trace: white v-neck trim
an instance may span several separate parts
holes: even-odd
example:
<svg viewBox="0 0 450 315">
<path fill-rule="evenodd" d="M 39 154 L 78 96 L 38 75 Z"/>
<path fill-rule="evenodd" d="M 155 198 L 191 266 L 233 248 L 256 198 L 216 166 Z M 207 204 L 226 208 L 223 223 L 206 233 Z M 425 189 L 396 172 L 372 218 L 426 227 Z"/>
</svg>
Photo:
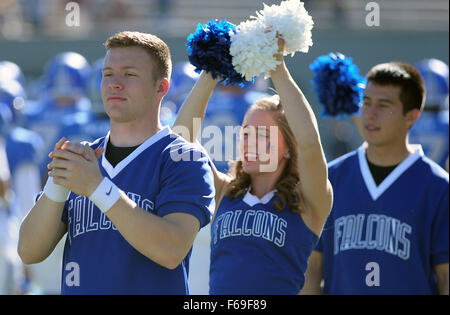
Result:
<svg viewBox="0 0 450 315">
<path fill-rule="evenodd" d="M 421 145 L 412 145 L 416 148 L 414 153 L 410 155 L 404 160 L 382 181 L 379 186 L 377 186 L 371 172 L 366 158 L 365 153 L 367 147 L 367 143 L 365 141 L 358 150 L 358 154 L 359 162 L 361 173 L 367 188 L 373 200 L 377 200 L 403 173 L 420 158 L 424 155 Z"/>
<path fill-rule="evenodd" d="M 119 173 L 131 162 L 145 150 L 153 144 L 171 133 L 171 130 L 169 126 L 167 126 L 149 138 L 139 146 L 129 155 L 114 167 L 110 163 L 106 158 L 105 153 L 106 155 L 106 150 L 107 144 L 109 140 L 110 134 L 109 130 L 107 135 L 106 135 L 103 147 L 104 147 L 104 151 L 102 155 L 102 163 L 101 161 L 102 166 L 111 179 L 115 177 Z"/>
<path fill-rule="evenodd" d="M 243 199 L 243 203 L 244 202 L 250 206 L 252 207 L 257 204 L 266 204 L 273 198 L 274 194 L 277 190 L 278 189 L 275 189 L 271 191 L 266 194 L 260 199 L 256 196 L 250 193 L 251 189 L 251 185 L 248 190 Z"/>
</svg>

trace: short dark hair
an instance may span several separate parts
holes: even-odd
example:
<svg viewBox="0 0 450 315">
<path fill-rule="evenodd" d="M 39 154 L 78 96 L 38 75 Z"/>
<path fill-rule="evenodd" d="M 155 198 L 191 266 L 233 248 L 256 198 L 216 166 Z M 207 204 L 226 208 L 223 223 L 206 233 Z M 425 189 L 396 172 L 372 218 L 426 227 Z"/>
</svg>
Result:
<svg viewBox="0 0 450 315">
<path fill-rule="evenodd" d="M 157 80 L 164 78 L 170 79 L 172 68 L 172 62 L 169 48 L 165 42 L 156 36 L 151 34 L 145 33 L 127 31 L 123 31 L 108 38 L 104 45 L 106 49 L 126 47 L 141 47 L 148 53 L 155 64 L 156 76 L 154 79 Z"/>
<path fill-rule="evenodd" d="M 374 66 L 368 73 L 366 77 L 369 84 L 371 82 L 380 85 L 389 85 L 396 86 L 401 88 L 400 99 L 403 105 L 403 114 L 405 114 L 411 110 L 416 109 L 422 111 L 425 103 L 426 91 L 424 80 L 418 70 L 413 66 L 409 64 L 401 62 L 389 62 Z"/>
</svg>

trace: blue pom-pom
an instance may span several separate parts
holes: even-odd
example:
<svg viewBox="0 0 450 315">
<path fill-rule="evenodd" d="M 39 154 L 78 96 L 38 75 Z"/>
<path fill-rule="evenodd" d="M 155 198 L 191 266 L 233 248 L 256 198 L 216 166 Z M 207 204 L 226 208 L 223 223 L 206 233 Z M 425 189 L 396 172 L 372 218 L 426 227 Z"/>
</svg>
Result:
<svg viewBox="0 0 450 315">
<path fill-rule="evenodd" d="M 196 67 L 195 71 L 199 73 L 203 70 L 210 73 L 214 79 L 220 78 L 219 83 L 226 85 L 237 85 L 244 87 L 249 85 L 254 82 L 254 78 L 251 82 L 245 80 L 245 78 L 235 70 L 232 61 L 232 57 L 230 53 L 230 35 L 236 32 L 236 26 L 224 20 L 220 21 L 214 19 L 206 24 L 199 24 L 195 32 L 188 36 L 186 46 L 189 53 L 189 60 L 192 65 Z"/>
<path fill-rule="evenodd" d="M 365 86 L 365 78 L 360 76 L 358 67 L 353 62 L 352 58 L 343 55 L 339 53 L 331 53 L 319 57 L 310 65 L 310 69 L 314 72 L 314 76 L 312 82 L 320 103 L 324 108 L 321 114 L 324 117 L 331 117 L 351 115 L 356 113 L 360 110 L 363 98 L 363 93 Z"/>
</svg>

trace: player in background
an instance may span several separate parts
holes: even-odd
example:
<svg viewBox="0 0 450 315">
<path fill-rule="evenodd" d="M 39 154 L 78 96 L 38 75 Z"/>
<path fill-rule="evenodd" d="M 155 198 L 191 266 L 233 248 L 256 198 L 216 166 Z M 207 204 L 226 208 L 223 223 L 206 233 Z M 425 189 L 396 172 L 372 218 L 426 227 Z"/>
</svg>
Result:
<svg viewBox="0 0 450 315">
<path fill-rule="evenodd" d="M 7 60 L 4 60 L 0 61 L 0 82 L 4 82 L 17 81 L 22 87 L 26 87 L 27 82 L 26 78 L 21 68 L 15 63 Z"/>
<path fill-rule="evenodd" d="M 91 68 L 86 59 L 81 55 L 75 52 L 64 52 L 52 57 L 45 66 L 39 98 L 33 102 L 27 102 L 23 109 L 23 115 L 24 119 L 23 124 L 26 128 L 39 133 L 44 140 L 44 150 L 39 152 L 38 161 L 41 173 L 41 177 L 44 183 L 47 177 L 47 170 L 46 166 L 50 161 L 47 155 L 52 149 L 54 144 L 60 137 L 62 123 L 64 116 L 76 113 L 82 111 L 87 111 L 91 110 L 91 103 L 87 95 L 87 84 L 89 79 Z"/>
<path fill-rule="evenodd" d="M 5 144 L 11 175 L 11 188 L 14 195 L 15 205 L 13 214 L 19 225 L 24 218 L 35 203 L 35 197 L 42 188 L 42 181 L 39 167 L 39 158 L 45 149 L 43 139 L 38 133 L 21 126 L 24 120 L 23 113 L 23 109 L 30 103 L 25 92 L 18 81 L 10 81 L 7 83 L 4 82 L 0 87 L 0 100 L 7 102 L 8 106 L 12 111 L 11 119 L 4 126 L 3 132 L 5 136 Z M 21 292 L 28 294 L 55 294 L 60 292 L 60 283 L 61 279 L 59 274 L 53 271 L 61 266 L 63 244 L 59 244 L 53 254 L 42 263 L 29 266 L 25 266 L 25 277 L 22 285 Z M 14 247 L 17 247 L 18 238 L 16 237 L 16 243 Z"/>
<path fill-rule="evenodd" d="M 11 186 L 11 173 L 9 167 L 5 146 L 4 127 L 12 118 L 12 114 L 6 104 L 0 102 L 0 295 L 15 294 L 22 294 L 25 273 L 24 272 L 24 267 L 16 253 L 18 230 L 20 222 L 17 216 L 18 210 L 17 197 L 14 193 Z"/>
<path fill-rule="evenodd" d="M 13 179 L 11 183 L 13 190 L 19 197 L 20 211 L 17 215 L 22 219 L 34 203 L 34 198 L 29 194 L 39 192 L 41 188 L 41 181 L 39 171 L 37 167 L 37 155 L 43 148 L 43 140 L 39 134 L 25 128 L 21 127 L 22 115 L 22 109 L 26 101 L 26 95 L 24 90 L 17 81 L 11 81 L 7 83 L 0 84 L 0 102 L 3 106 L 7 106 L 10 118 L 3 121 L 2 132 L 5 137 L 5 147 L 7 154 L 10 169 Z"/>
<path fill-rule="evenodd" d="M 419 117 L 425 102 L 425 87 L 421 74 L 412 66 L 398 61 L 376 65 L 368 73 L 359 123 L 359 129 L 365 142 L 357 149 L 329 163 L 329 178 L 334 188 L 334 204 L 318 245 L 310 257 L 303 294 L 448 294 L 449 208 L 449 188 L 448 173 L 425 155 L 420 145 L 413 145 L 408 142 L 408 133 Z"/>
<path fill-rule="evenodd" d="M 23 124 L 21 115 L 21 111 L 25 105 L 25 101 L 27 97 L 26 92 L 24 87 L 21 83 L 16 80 L 12 79 L 13 80 L 6 80 L 4 77 L 0 82 L 0 101 L 8 106 L 13 116 L 13 120 L 19 125 Z"/>
<path fill-rule="evenodd" d="M 102 97 L 106 112 L 110 118 L 110 130 L 106 136 L 98 139 L 89 146 L 61 140 L 57 142 L 50 156 L 54 160 L 48 165 L 50 177 L 40 198 L 21 225 L 18 252 L 25 263 L 36 263 L 46 258 L 52 251 L 56 243 L 67 233 L 62 270 L 62 294 L 189 294 L 188 283 L 189 258 L 193 240 L 199 229 L 209 223 L 213 211 L 214 201 L 213 175 L 207 158 L 198 147 L 184 140 L 160 123 L 159 110 L 162 100 L 168 91 L 171 68 L 170 51 L 166 44 L 154 35 L 135 32 L 121 32 L 109 38 L 105 44 L 107 50 L 104 63 L 102 85 Z"/>
<path fill-rule="evenodd" d="M 257 101 L 246 113 L 240 135 L 240 157 L 232 171 L 232 176 L 220 172 L 213 166 L 216 193 L 216 210 L 211 227 L 210 294 L 298 294 L 303 284 L 307 260 L 318 239 L 332 203 L 332 190 L 327 178 L 327 169 L 314 114 L 304 96 L 292 78 L 281 54 L 276 57 L 281 63 L 271 74 L 272 81 L 279 95 Z M 195 141 L 198 131 L 194 125 L 194 118 L 203 119 L 207 104 L 217 82 L 209 73 L 203 72 L 178 114 L 174 127 L 180 127 L 181 135 L 187 127 L 190 140 Z M 278 43 L 282 52 L 283 41 Z"/>
<path fill-rule="evenodd" d="M 442 167 L 444 167 L 449 153 L 449 69 L 447 64 L 440 60 L 434 59 L 426 59 L 417 63 L 416 67 L 421 74 L 425 82 L 426 91 L 426 97 L 425 106 L 420 118 L 410 131 L 410 143 L 418 143 L 422 145 L 425 155 L 432 159 Z"/>
</svg>

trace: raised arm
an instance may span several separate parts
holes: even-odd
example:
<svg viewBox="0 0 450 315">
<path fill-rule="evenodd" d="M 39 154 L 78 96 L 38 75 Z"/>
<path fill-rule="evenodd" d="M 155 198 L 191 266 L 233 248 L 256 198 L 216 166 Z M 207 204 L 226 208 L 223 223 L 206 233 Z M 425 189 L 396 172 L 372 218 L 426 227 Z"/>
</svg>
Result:
<svg viewBox="0 0 450 315">
<path fill-rule="evenodd" d="M 209 100 L 218 81 L 213 79 L 209 73 L 202 71 L 201 75 L 183 104 L 178 113 L 172 129 L 190 142 L 195 142 L 199 133 L 201 124 L 205 115 L 207 105 Z M 198 124 L 194 123 L 195 119 L 199 120 Z"/>
<path fill-rule="evenodd" d="M 322 147 L 316 118 L 307 100 L 300 89 L 291 76 L 284 62 L 283 58 L 280 54 L 277 58 L 282 62 L 271 74 L 272 81 L 280 97 L 281 102 L 285 111 L 288 122 L 294 134 L 298 144 L 299 152 L 298 162 L 300 177 L 300 193 L 304 199 L 307 210 L 306 217 L 310 219 L 307 223 L 312 230 L 320 232 L 325 221 L 331 209 L 333 196 L 331 184 L 328 180 L 328 174 L 326 160 Z"/>
<path fill-rule="evenodd" d="M 178 113 L 172 129 L 187 140 L 191 142 L 195 142 L 198 136 L 202 122 L 204 118 L 208 102 L 218 81 L 213 79 L 209 73 L 202 71 L 201 75 L 183 104 Z M 213 163 L 211 163 L 214 176 L 214 183 L 216 191 L 216 208 L 217 208 L 222 197 L 227 183 L 229 182 L 229 177 L 225 174 L 217 170 L 217 169 Z"/>
</svg>

